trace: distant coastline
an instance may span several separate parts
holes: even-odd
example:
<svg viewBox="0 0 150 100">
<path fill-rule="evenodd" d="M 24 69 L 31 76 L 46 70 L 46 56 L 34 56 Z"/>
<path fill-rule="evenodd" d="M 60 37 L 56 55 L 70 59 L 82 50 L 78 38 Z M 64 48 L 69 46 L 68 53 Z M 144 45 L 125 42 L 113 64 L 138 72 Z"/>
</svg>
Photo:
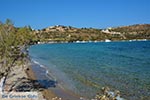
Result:
<svg viewBox="0 0 150 100">
<path fill-rule="evenodd" d="M 92 43 L 105 42 L 128 42 L 141 41 L 150 41 L 149 39 L 134 39 L 132 40 L 123 40 L 113 41 L 109 40 L 101 41 L 75 41 L 71 42 L 65 41 L 66 42 L 62 41 L 58 42 L 53 41 L 49 42 L 48 41 L 46 42 L 38 42 L 35 44 L 47 44 L 60 43 Z"/>
<path fill-rule="evenodd" d="M 37 42 L 41 43 L 44 42 L 55 43 L 59 42 L 59 43 L 63 42 L 63 43 L 67 42 L 71 43 L 69 42 L 100 42 L 121 41 L 143 41 L 150 40 L 150 24 L 135 24 L 137 25 L 132 25 L 119 27 L 115 27 L 104 29 L 86 28 L 76 28 L 71 26 L 67 26 L 59 25 L 49 27 L 41 29 L 42 30 L 33 30 L 32 29 L 33 33 L 37 39 Z"/>
</svg>

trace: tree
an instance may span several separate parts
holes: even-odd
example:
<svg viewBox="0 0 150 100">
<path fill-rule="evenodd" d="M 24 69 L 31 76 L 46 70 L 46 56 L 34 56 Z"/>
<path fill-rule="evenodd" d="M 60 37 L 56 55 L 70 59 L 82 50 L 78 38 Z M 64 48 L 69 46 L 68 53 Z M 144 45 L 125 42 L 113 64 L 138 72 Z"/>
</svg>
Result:
<svg viewBox="0 0 150 100">
<path fill-rule="evenodd" d="M 0 23 L 0 76 L 3 80 L 1 81 L 5 81 L 3 82 L 1 83 L 5 83 L 6 77 L 7 79 L 8 74 L 9 74 L 13 67 L 14 66 L 18 63 L 15 63 L 19 60 L 21 61 L 25 57 L 27 56 L 22 52 L 22 50 L 24 45 L 22 44 L 27 44 L 31 38 L 27 33 L 31 32 L 30 31 L 29 28 L 21 28 L 20 30 L 14 27 L 11 20 L 7 19 L 5 23 Z M 18 41 L 21 39 L 22 39 L 22 41 Z"/>
</svg>

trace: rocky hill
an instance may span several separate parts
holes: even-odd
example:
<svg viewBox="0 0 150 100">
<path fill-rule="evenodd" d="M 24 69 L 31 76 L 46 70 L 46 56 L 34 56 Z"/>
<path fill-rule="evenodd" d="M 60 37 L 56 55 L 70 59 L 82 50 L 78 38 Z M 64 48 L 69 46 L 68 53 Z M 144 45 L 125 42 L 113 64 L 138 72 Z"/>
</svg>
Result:
<svg viewBox="0 0 150 100">
<path fill-rule="evenodd" d="M 127 26 L 112 28 L 104 29 L 86 28 L 77 28 L 69 26 L 58 25 L 45 28 L 41 30 L 38 30 L 34 31 L 34 32 L 39 40 L 39 41 L 43 41 L 50 42 L 50 41 L 57 42 L 66 42 L 83 41 L 102 41 L 109 40 L 113 41 L 126 40 L 131 40 L 135 39 L 138 40 L 142 39 L 146 39 L 150 40 L 150 24 L 139 24 L 135 25 Z"/>
<path fill-rule="evenodd" d="M 132 35 L 132 32 L 137 32 L 138 33 L 142 32 L 146 32 L 150 30 L 150 24 L 135 24 L 137 25 L 125 26 L 114 28 L 112 28 L 112 31 L 120 32 L 124 33 L 122 32 L 130 32 Z"/>
<path fill-rule="evenodd" d="M 126 39 L 150 39 L 150 24 L 135 24 L 137 25 L 126 26 L 114 28 L 113 28 L 109 31 L 113 32 L 118 32 L 126 37 Z"/>
</svg>

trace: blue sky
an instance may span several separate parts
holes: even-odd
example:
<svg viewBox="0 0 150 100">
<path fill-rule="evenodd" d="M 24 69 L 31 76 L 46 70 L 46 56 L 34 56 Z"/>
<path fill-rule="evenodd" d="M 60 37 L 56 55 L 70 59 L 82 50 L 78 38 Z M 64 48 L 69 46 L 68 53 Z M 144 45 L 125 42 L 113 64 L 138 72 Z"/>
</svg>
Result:
<svg viewBox="0 0 150 100">
<path fill-rule="evenodd" d="M 58 25 L 64 25 L 68 26 L 68 25 L 76 27 L 86 27 L 101 28 L 105 28 L 113 26 L 119 26 L 137 24 L 150 23 L 150 0 L 0 0 L 0 21 L 4 22 L 7 18 L 11 19 L 14 22 L 15 26 L 22 26 L 29 25 L 33 28 L 37 29 L 41 29 L 49 26 Z"/>
</svg>

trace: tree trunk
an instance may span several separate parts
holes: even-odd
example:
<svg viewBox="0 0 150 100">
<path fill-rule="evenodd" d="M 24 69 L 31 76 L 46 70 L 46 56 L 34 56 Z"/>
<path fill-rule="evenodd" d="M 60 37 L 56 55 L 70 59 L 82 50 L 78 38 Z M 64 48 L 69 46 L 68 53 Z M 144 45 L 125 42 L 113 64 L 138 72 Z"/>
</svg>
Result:
<svg viewBox="0 0 150 100">
<path fill-rule="evenodd" d="M 0 93 L 2 93 L 4 89 L 4 84 L 6 80 L 6 77 L 5 76 L 1 78 L 0 85 Z"/>
</svg>

